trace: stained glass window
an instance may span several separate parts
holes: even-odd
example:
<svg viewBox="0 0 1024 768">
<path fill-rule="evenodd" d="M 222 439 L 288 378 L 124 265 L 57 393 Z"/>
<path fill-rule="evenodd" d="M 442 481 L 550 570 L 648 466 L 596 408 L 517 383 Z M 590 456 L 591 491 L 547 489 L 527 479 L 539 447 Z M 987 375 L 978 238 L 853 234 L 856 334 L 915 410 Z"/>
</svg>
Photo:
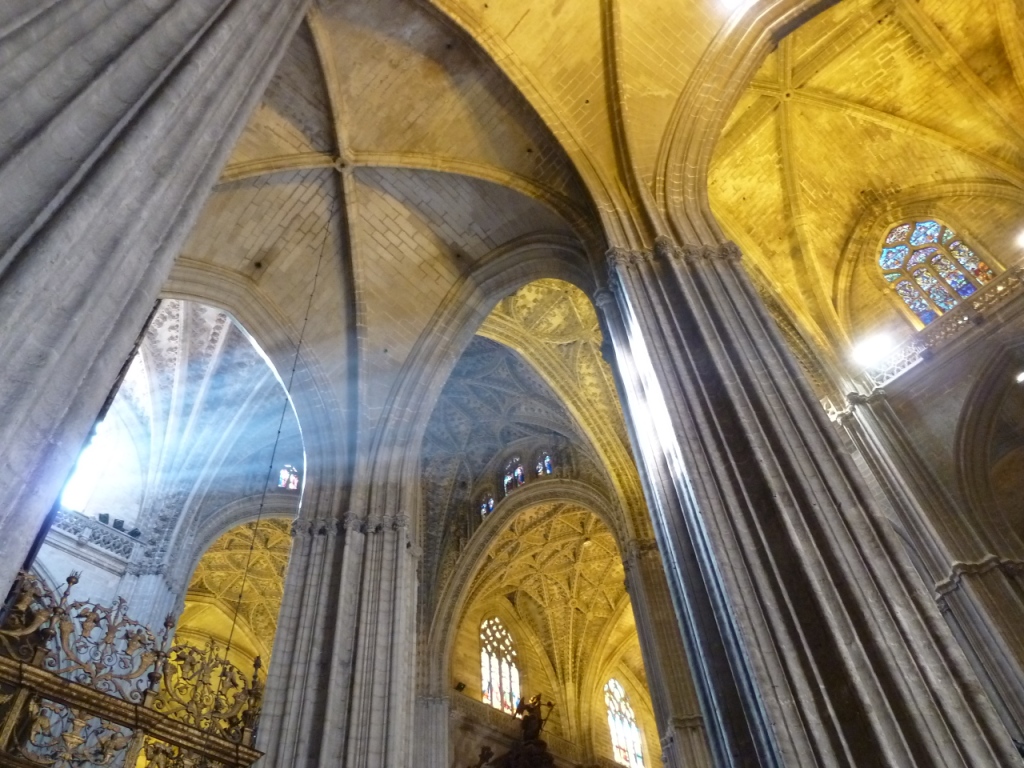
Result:
<svg viewBox="0 0 1024 768">
<path fill-rule="evenodd" d="M 911 225 L 908 223 L 897 226 L 891 230 L 886 239 L 886 243 L 890 245 L 904 241 L 907 237 L 911 229 Z"/>
<path fill-rule="evenodd" d="M 525 469 L 519 457 L 515 457 L 507 464 L 503 480 L 503 490 L 506 495 L 513 490 L 524 485 L 527 479 Z"/>
<path fill-rule="evenodd" d="M 520 697 L 520 687 L 519 674 L 516 662 L 516 652 L 510 635 L 499 618 L 495 617 L 484 621 L 480 627 L 482 700 L 492 706 L 509 714 L 514 714 Z"/>
<path fill-rule="evenodd" d="M 614 760 L 619 764 L 633 768 L 642 768 L 644 764 L 643 759 L 640 734 L 636 722 L 635 715 L 629 702 L 628 696 L 620 683 L 613 678 L 606 683 L 604 690 Z"/>
<path fill-rule="evenodd" d="M 916 246 L 925 244 L 938 242 L 940 233 L 942 227 L 938 222 L 932 221 L 917 222 L 910 237 L 910 244 Z"/>
<path fill-rule="evenodd" d="M 493 512 L 495 503 L 493 496 L 488 496 L 481 502 L 480 509 L 480 513 L 483 518 L 492 512 Z"/>
<path fill-rule="evenodd" d="M 279 470 L 278 484 L 278 488 L 293 490 L 297 490 L 299 487 L 300 479 L 299 474 L 295 467 L 286 464 Z"/>
<path fill-rule="evenodd" d="M 910 311 L 926 325 L 954 307 L 964 298 L 970 296 L 995 277 L 994 271 L 971 250 L 952 230 L 935 220 L 900 223 L 888 232 L 878 260 L 879 267 L 883 270 L 885 280 L 896 292 Z"/>
<path fill-rule="evenodd" d="M 538 476 L 548 475 L 552 474 L 553 468 L 553 463 L 550 454 L 544 452 L 538 460 L 536 467 L 536 472 Z"/>
</svg>

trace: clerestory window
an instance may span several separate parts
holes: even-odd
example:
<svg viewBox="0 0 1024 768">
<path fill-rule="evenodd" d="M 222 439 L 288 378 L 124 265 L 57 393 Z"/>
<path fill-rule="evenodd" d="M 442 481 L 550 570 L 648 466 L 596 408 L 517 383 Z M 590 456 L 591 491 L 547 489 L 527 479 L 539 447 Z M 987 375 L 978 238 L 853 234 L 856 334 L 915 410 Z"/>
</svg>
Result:
<svg viewBox="0 0 1024 768">
<path fill-rule="evenodd" d="M 499 618 L 495 617 L 484 621 L 480 627 L 481 657 L 482 699 L 488 704 L 509 714 L 514 714 L 520 697 L 520 688 L 519 673 L 516 662 L 516 652 L 510 635 Z"/>
<path fill-rule="evenodd" d="M 994 271 L 952 230 L 934 219 L 902 223 L 892 228 L 887 234 L 878 262 L 885 279 L 910 311 L 925 325 L 932 322 L 978 290 L 995 277 Z"/>
<path fill-rule="evenodd" d="M 300 482 L 299 474 L 297 469 L 291 465 L 286 464 L 280 469 L 278 479 L 278 488 L 290 490 L 298 490 Z"/>
<path fill-rule="evenodd" d="M 627 694 L 622 686 L 616 679 L 612 678 L 605 684 L 604 691 L 614 759 L 619 764 L 633 768 L 643 768 L 644 764 L 642 750 L 640 733 L 636 723 L 636 719 Z"/>
</svg>

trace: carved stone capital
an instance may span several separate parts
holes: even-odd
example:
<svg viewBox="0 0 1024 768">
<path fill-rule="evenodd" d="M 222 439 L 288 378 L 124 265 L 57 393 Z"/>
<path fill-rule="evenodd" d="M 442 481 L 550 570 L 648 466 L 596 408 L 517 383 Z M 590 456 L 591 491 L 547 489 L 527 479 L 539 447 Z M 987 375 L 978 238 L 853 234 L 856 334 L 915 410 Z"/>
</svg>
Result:
<svg viewBox="0 0 1024 768">
<path fill-rule="evenodd" d="M 673 261 L 683 257 L 681 249 L 674 244 L 670 239 L 664 236 L 659 236 L 655 239 L 654 254 L 659 261 Z"/>
<path fill-rule="evenodd" d="M 651 251 L 639 250 L 634 250 L 618 247 L 610 247 L 606 253 L 609 270 L 613 273 L 619 269 L 627 269 L 642 263 L 650 263 L 653 257 Z"/>
<path fill-rule="evenodd" d="M 700 264 L 718 261 L 737 263 L 742 260 L 742 252 L 735 243 L 729 241 L 717 245 L 695 244 L 687 244 L 666 248 L 666 253 L 672 252 L 675 258 L 690 264 Z"/>
<path fill-rule="evenodd" d="M 884 390 L 880 388 L 876 388 L 866 395 L 858 392 L 851 392 L 846 395 L 846 399 L 851 409 L 856 406 L 866 405 L 870 405 L 876 402 L 884 401 L 886 394 Z"/>
<path fill-rule="evenodd" d="M 719 246 L 719 257 L 724 260 L 731 262 L 738 263 L 742 260 L 742 251 L 733 241 L 728 241 Z"/>
<path fill-rule="evenodd" d="M 628 571 L 636 566 L 642 558 L 653 552 L 657 552 L 657 543 L 652 539 L 631 539 L 626 543 L 623 560 L 624 566 Z"/>
<path fill-rule="evenodd" d="M 406 515 L 399 513 L 395 514 L 371 514 L 366 520 L 364 528 L 364 532 L 368 534 L 376 534 L 391 531 L 402 531 L 408 529 L 408 519 Z"/>
<path fill-rule="evenodd" d="M 615 302 L 615 298 L 613 292 L 607 288 L 601 288 L 594 292 L 592 299 L 594 304 L 597 309 L 602 311 L 614 306 Z"/>
</svg>

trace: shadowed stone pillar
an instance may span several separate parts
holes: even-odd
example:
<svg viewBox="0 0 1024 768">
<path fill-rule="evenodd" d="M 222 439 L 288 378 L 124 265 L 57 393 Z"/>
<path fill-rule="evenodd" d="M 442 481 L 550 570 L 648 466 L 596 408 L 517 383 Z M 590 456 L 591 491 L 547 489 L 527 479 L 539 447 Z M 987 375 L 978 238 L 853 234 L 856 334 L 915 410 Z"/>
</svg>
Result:
<svg viewBox="0 0 1024 768">
<path fill-rule="evenodd" d="M 1013 737 L 1024 741 L 1024 675 L 1019 628 L 1022 597 L 1018 581 L 1003 565 L 1011 561 L 998 557 L 999 542 L 990 542 L 973 526 L 969 516 L 948 494 L 914 446 L 883 390 L 877 389 L 868 395 L 852 393 L 847 396 L 849 407 L 838 419 L 875 477 L 906 536 L 914 561 L 927 585 L 934 588 L 938 605 Z M 980 575 L 984 584 L 974 583 Z M 1017 571 L 1024 571 L 1018 560 Z"/>
<path fill-rule="evenodd" d="M 660 239 L 653 252 L 609 252 L 617 312 L 608 322 L 641 464 L 648 476 L 649 502 L 668 579 L 693 665 L 712 754 L 721 766 L 953 766 L 1012 765 L 1019 757 L 887 520 L 882 516 L 741 267 L 736 246 L 679 247 Z"/>
<path fill-rule="evenodd" d="M 263 768 L 308 768 L 344 765 L 350 768 L 384 768 L 407 765 L 410 758 L 414 678 L 415 559 L 403 517 L 379 515 L 365 520 L 348 514 L 342 519 L 299 519 L 293 527 L 293 545 L 257 743 L 265 755 L 258 764 Z"/>
<path fill-rule="evenodd" d="M 627 587 L 630 597 L 647 674 L 648 685 L 659 729 L 663 765 L 667 768 L 711 768 L 712 764 L 708 750 L 697 696 L 693 687 L 690 667 L 655 542 L 630 541 L 624 561 Z"/>
<path fill-rule="evenodd" d="M 307 0 L 8 0 L 0 5 L 0 355 L 5 373 L 0 379 L 0 497 L 0 586 L 5 589 L 22 563 L 134 341 L 210 188 L 302 17 Z"/>
</svg>

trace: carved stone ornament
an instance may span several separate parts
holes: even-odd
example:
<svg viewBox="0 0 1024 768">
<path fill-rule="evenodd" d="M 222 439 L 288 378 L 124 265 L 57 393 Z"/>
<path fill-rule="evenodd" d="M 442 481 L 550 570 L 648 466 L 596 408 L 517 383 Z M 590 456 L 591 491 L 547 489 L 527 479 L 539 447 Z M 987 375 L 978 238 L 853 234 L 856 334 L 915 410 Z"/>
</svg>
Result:
<svg viewBox="0 0 1024 768">
<path fill-rule="evenodd" d="M 617 247 L 610 247 L 606 253 L 606 255 L 610 268 L 628 268 L 643 263 L 648 263 L 653 260 L 653 256 L 651 252 L 647 250 L 636 250 Z"/>
</svg>

